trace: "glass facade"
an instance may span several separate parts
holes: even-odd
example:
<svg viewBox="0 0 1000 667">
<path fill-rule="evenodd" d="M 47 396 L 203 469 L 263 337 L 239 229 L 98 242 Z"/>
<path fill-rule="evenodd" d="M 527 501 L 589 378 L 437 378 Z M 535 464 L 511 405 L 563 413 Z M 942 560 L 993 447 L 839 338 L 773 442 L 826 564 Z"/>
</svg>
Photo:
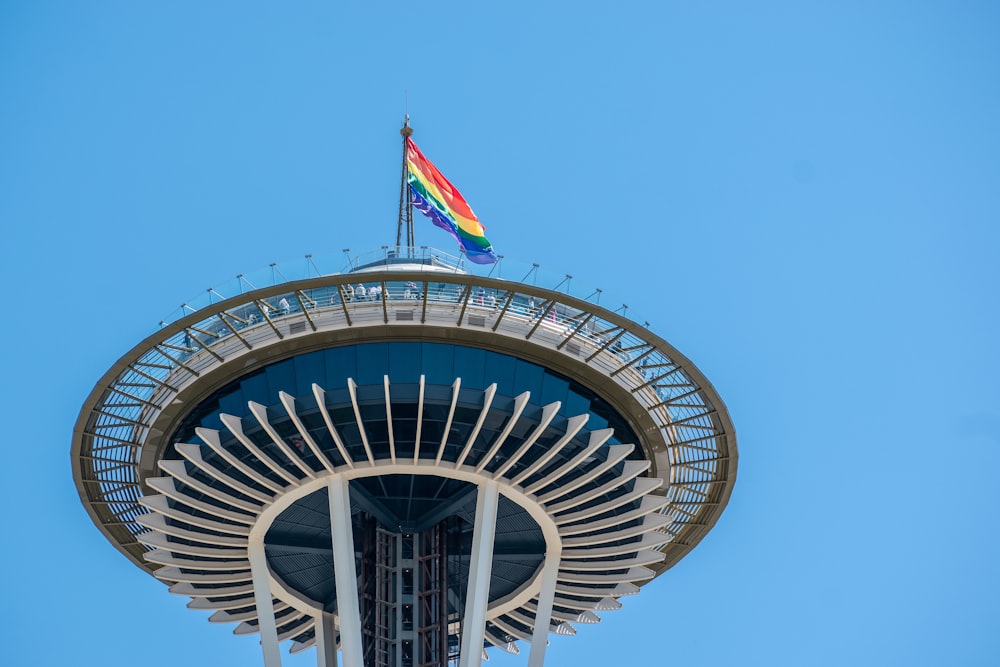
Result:
<svg viewBox="0 0 1000 667">
<path fill-rule="evenodd" d="M 219 415 L 224 413 L 239 417 L 248 416 L 248 401 L 278 407 L 273 416 L 280 422 L 284 412 L 279 403 L 280 390 L 293 395 L 301 407 L 315 406 L 311 387 L 314 382 L 327 391 L 327 404 L 334 419 L 350 404 L 346 379 L 353 378 L 358 386 L 358 399 L 364 415 L 367 404 L 377 404 L 366 417 L 366 431 L 372 446 L 388 441 L 385 414 L 381 404 L 384 400 L 383 376 L 389 376 L 393 405 L 394 431 L 397 447 L 406 447 L 408 433 L 410 454 L 416 429 L 416 401 L 420 374 L 424 374 L 426 387 L 424 423 L 425 434 L 421 439 L 433 442 L 433 425 L 443 423 L 451 400 L 451 384 L 460 377 L 462 389 L 452 428 L 470 430 L 482 404 L 482 391 L 492 384 L 497 383 L 496 409 L 509 409 L 513 397 L 530 390 L 530 405 L 537 410 L 553 401 L 561 401 L 560 419 L 589 412 L 588 431 L 612 427 L 615 433 L 609 444 L 639 442 L 623 418 L 606 402 L 588 388 L 540 365 L 501 353 L 459 345 L 423 342 L 382 342 L 343 346 L 302 354 L 261 368 L 218 390 L 187 415 L 170 442 L 196 442 L 195 427 L 223 430 Z M 345 442 L 360 442 L 350 430 L 357 431 L 353 418 L 345 420 Z M 458 433 L 448 438 L 449 446 L 459 447 L 464 441 Z"/>
</svg>

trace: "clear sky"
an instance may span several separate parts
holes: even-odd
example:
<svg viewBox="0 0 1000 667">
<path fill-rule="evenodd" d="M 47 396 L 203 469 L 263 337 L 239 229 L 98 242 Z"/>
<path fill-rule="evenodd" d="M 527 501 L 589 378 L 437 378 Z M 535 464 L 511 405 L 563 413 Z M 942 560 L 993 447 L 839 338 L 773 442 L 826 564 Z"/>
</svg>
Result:
<svg viewBox="0 0 1000 667">
<path fill-rule="evenodd" d="M 625 304 L 697 364 L 724 397 L 736 426 L 741 456 L 733 499 L 713 532 L 684 561 L 575 638 L 553 638 L 548 665 L 994 665 L 999 655 L 1000 366 L 996 347 L 1000 170 L 1000 8 L 991 2 L 425 2 L 0 2 L 0 200 L 5 296 L 0 339 L 4 464 L 0 471 L 3 589 L 0 662 L 6 665 L 245 666 L 262 664 L 256 641 L 209 622 L 110 547 L 80 506 L 70 472 L 71 431 L 82 403 L 104 371 L 181 303 L 245 271 L 394 242 L 400 166 L 399 126 L 408 104 L 417 142 L 470 200 L 499 253 L 574 276 L 574 286 L 603 288 L 603 305 Z M 451 239 L 420 218 L 416 241 L 452 249 Z M 315 665 L 312 651 L 286 665 Z"/>
</svg>

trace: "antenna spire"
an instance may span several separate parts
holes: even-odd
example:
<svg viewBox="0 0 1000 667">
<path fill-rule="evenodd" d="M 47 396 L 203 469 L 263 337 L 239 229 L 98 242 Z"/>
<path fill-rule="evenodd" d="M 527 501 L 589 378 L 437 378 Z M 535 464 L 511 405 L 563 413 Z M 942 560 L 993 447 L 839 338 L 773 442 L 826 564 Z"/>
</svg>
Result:
<svg viewBox="0 0 1000 667">
<path fill-rule="evenodd" d="M 407 151 L 407 139 L 413 134 L 413 130 L 409 125 L 409 115 L 405 114 L 404 123 L 400 131 L 402 138 L 402 169 L 396 244 L 398 248 L 404 245 L 402 237 L 405 225 L 406 233 L 405 244 L 411 256 L 415 246 L 414 233 L 412 195 L 407 181 L 408 171 L 406 155 Z"/>
</svg>

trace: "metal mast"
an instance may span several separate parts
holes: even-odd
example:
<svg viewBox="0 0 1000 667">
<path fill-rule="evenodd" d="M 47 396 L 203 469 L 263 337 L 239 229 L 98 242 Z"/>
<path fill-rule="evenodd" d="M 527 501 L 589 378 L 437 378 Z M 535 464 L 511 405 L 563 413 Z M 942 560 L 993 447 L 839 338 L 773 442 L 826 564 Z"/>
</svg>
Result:
<svg viewBox="0 0 1000 667">
<path fill-rule="evenodd" d="M 412 255 L 412 251 L 415 246 L 413 218 L 412 194 L 407 183 L 408 170 L 406 157 L 407 139 L 413 134 L 413 130 L 409 125 L 409 116 L 405 115 L 404 124 L 400 131 L 402 138 L 402 169 L 397 230 L 396 247 L 400 248 L 404 245 L 402 237 L 405 224 L 406 234 L 405 245 L 408 249 L 408 255 Z"/>
</svg>

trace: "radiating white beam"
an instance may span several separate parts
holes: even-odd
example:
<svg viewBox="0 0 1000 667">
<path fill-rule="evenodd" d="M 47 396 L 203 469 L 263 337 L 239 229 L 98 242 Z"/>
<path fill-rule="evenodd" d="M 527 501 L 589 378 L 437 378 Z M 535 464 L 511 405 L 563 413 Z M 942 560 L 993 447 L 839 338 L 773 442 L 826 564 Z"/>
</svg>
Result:
<svg viewBox="0 0 1000 667">
<path fill-rule="evenodd" d="M 494 472 L 494 479 L 502 478 L 508 470 L 512 468 L 524 455 L 547 428 L 558 412 L 561 406 L 561 401 L 556 401 L 543 407 L 540 421 L 529 436 L 509 459 Z"/>
<path fill-rule="evenodd" d="M 269 420 L 266 406 L 250 400 L 248 407 L 263 429 L 268 434 L 275 445 L 292 464 L 296 468 L 309 478 L 315 478 L 316 474 L 309 464 L 304 461 L 299 454 L 276 430 Z"/>
<path fill-rule="evenodd" d="M 660 488 L 663 484 L 662 479 L 652 478 L 639 478 L 635 482 L 631 491 L 614 497 L 607 502 L 574 512 L 553 517 L 556 524 L 561 526 L 565 524 L 574 523 L 604 513 L 640 498 Z M 550 514 L 555 512 L 548 507 Z"/>
<path fill-rule="evenodd" d="M 603 519 L 571 526 L 564 526 L 559 529 L 560 536 L 565 537 L 585 533 L 596 533 L 634 520 L 638 518 L 658 511 L 670 504 L 669 500 L 661 496 L 644 496 L 638 508 Z"/>
<path fill-rule="evenodd" d="M 197 427 L 195 431 L 199 438 L 204 442 L 218 455 L 239 471 L 262 486 L 268 489 L 273 493 L 281 493 L 283 489 L 282 485 L 275 483 L 226 449 L 221 443 L 218 431 L 201 427 Z"/>
<path fill-rule="evenodd" d="M 145 508 L 187 525 L 229 535 L 247 536 L 251 530 L 250 526 L 242 524 L 233 524 L 220 522 L 184 511 L 182 503 L 174 503 L 172 507 L 168 498 L 164 495 L 157 494 L 144 497 L 140 499 L 140 504 Z"/>
<path fill-rule="evenodd" d="M 388 374 L 383 376 L 384 384 L 384 392 L 387 430 L 390 455 L 390 460 L 394 465 L 396 462 L 396 450 L 391 409 L 390 383 Z"/>
<path fill-rule="evenodd" d="M 583 448 L 565 463 L 555 470 L 549 473 L 543 479 L 525 488 L 528 493 L 537 494 L 540 489 L 559 482 L 563 477 L 574 471 L 574 477 L 579 477 L 579 471 L 575 470 L 589 458 L 593 456 L 596 452 L 613 434 L 614 430 L 610 428 L 591 432 L 589 441 L 587 446 Z M 626 450 L 625 455 L 632 449 L 629 444 L 630 449 Z"/>
<path fill-rule="evenodd" d="M 629 481 L 637 477 L 651 467 L 651 461 L 627 461 L 624 466 L 623 472 L 617 477 L 596 488 L 587 490 L 567 500 L 547 506 L 550 513 L 558 513 L 586 503 L 617 488 L 622 487 Z"/>
<path fill-rule="evenodd" d="M 187 443 L 177 443 L 174 448 L 187 460 L 211 478 L 221 481 L 230 488 L 248 497 L 256 499 L 263 503 L 271 502 L 273 495 L 258 490 L 233 478 L 214 466 L 205 461 L 201 453 L 201 446 Z"/>
<path fill-rule="evenodd" d="M 181 460 L 162 460 L 158 462 L 158 467 L 173 478 L 205 495 L 217 499 L 229 506 L 236 507 L 258 515 L 261 508 L 261 502 L 249 501 L 232 494 L 216 486 L 207 484 L 187 473 L 185 462 Z M 161 491 L 161 489 L 153 485 L 154 480 L 163 478 L 154 478 L 148 481 L 151 487 Z"/>
<path fill-rule="evenodd" d="M 422 427 L 422 421 L 424 404 L 425 382 L 425 375 L 421 374 L 419 381 L 419 387 L 415 437 L 413 463 L 417 464 L 419 459 Z"/>
<path fill-rule="evenodd" d="M 252 526 L 256 520 L 256 512 L 252 515 L 248 513 L 231 509 L 226 509 L 216 504 L 206 502 L 192 497 L 178 489 L 172 478 L 152 478 L 147 481 L 147 485 L 162 494 L 190 508 L 232 521 Z"/>
<path fill-rule="evenodd" d="M 444 434 L 437 453 L 435 461 L 435 465 L 439 465 L 444 453 L 451 427 L 452 420 L 453 420 L 461 385 L 461 378 L 457 377 L 452 386 L 452 398 L 447 419 L 443 430 Z"/>
<path fill-rule="evenodd" d="M 497 389 L 497 384 L 493 382 L 484 392 L 484 404 L 481 410 L 477 421 L 472 430 L 465 446 L 458 457 L 455 464 L 456 468 L 461 466 L 470 452 L 477 437 L 488 414 Z"/>
<path fill-rule="evenodd" d="M 542 468 L 558 453 L 570 442 L 589 420 L 589 413 L 585 413 L 571 418 L 567 421 L 567 429 L 563 436 L 555 443 L 551 446 L 534 462 L 512 479 L 513 484 L 524 484 L 527 480 L 531 476 Z"/>
<path fill-rule="evenodd" d="M 244 432 L 241 419 L 232 415 L 222 413 L 218 417 L 226 427 L 249 452 L 288 484 L 293 485 L 298 484 L 298 479 L 285 469 L 284 463 L 273 458 L 256 445 Z"/>
<path fill-rule="evenodd" d="M 359 432 L 369 463 L 374 466 L 375 460 L 367 436 L 364 424 L 364 420 L 362 418 L 357 400 L 357 385 L 353 378 L 347 378 L 347 385 Z"/>
<path fill-rule="evenodd" d="M 163 549 L 171 552 L 194 556 L 200 559 L 220 559 L 225 560 L 247 558 L 247 552 L 245 548 L 220 548 L 207 545 L 189 544 L 169 540 L 167 534 L 154 531 L 138 535 L 137 541 L 155 549 Z"/>
<path fill-rule="evenodd" d="M 638 551 L 632 557 L 625 559 L 603 558 L 583 560 L 576 560 L 577 554 L 571 554 L 575 559 L 569 559 L 568 550 L 564 550 L 561 568 L 564 574 L 571 572 L 588 572 L 593 571 L 602 572 L 615 568 L 638 567 L 661 562 L 665 557 L 665 553 L 649 550 Z"/>
<path fill-rule="evenodd" d="M 209 546 L 213 545 L 220 546 L 243 547 L 246 543 L 246 537 L 239 537 L 220 535 L 208 532 L 193 531 L 172 524 L 168 524 L 165 517 L 158 513 L 149 513 L 137 517 L 135 522 L 145 527 L 158 532 Z"/>
<path fill-rule="evenodd" d="M 319 411 L 330 434 L 339 452 L 344 459 L 349 468 L 354 468 L 354 464 L 352 459 L 348 453 L 344 444 L 333 424 L 332 419 L 326 407 L 325 400 L 325 390 L 317 384 L 313 382 L 312 387 L 313 393 L 316 400 Z"/>
<path fill-rule="evenodd" d="M 224 610 L 218 610 L 209 617 L 209 622 L 217 624 L 221 624 L 248 621 L 257 619 L 257 612 L 255 607 L 250 609 L 237 612 Z M 287 604 L 280 602 L 273 602 L 273 609 L 276 614 L 288 608 Z"/>
<path fill-rule="evenodd" d="M 563 538 L 563 547 L 570 548 L 602 544 L 622 540 L 659 529 L 669 524 L 672 520 L 670 516 L 659 514 L 647 514 L 640 523 L 623 529 L 580 537 Z"/>
<path fill-rule="evenodd" d="M 295 398 L 282 390 L 279 394 L 279 399 L 303 440 L 324 467 L 331 472 L 335 469 L 333 464 L 312 437 L 308 430 L 299 417 L 296 409 Z"/>
<path fill-rule="evenodd" d="M 555 500 L 571 493 L 581 486 L 591 482 L 607 472 L 629 456 L 634 449 L 634 445 L 625 444 L 623 445 L 614 445 L 607 447 L 606 460 L 592 467 L 585 473 L 577 470 L 575 475 L 569 475 L 551 491 L 538 497 L 539 502 L 550 504 Z"/>
<path fill-rule="evenodd" d="M 498 436 L 490 449 L 482 458 L 476 467 L 476 472 L 479 473 L 486 467 L 497 453 L 513 429 L 524 410 L 530 397 L 530 392 L 526 391 L 521 394 L 514 399 L 514 406 L 513 412 L 506 425 Z"/>
</svg>

